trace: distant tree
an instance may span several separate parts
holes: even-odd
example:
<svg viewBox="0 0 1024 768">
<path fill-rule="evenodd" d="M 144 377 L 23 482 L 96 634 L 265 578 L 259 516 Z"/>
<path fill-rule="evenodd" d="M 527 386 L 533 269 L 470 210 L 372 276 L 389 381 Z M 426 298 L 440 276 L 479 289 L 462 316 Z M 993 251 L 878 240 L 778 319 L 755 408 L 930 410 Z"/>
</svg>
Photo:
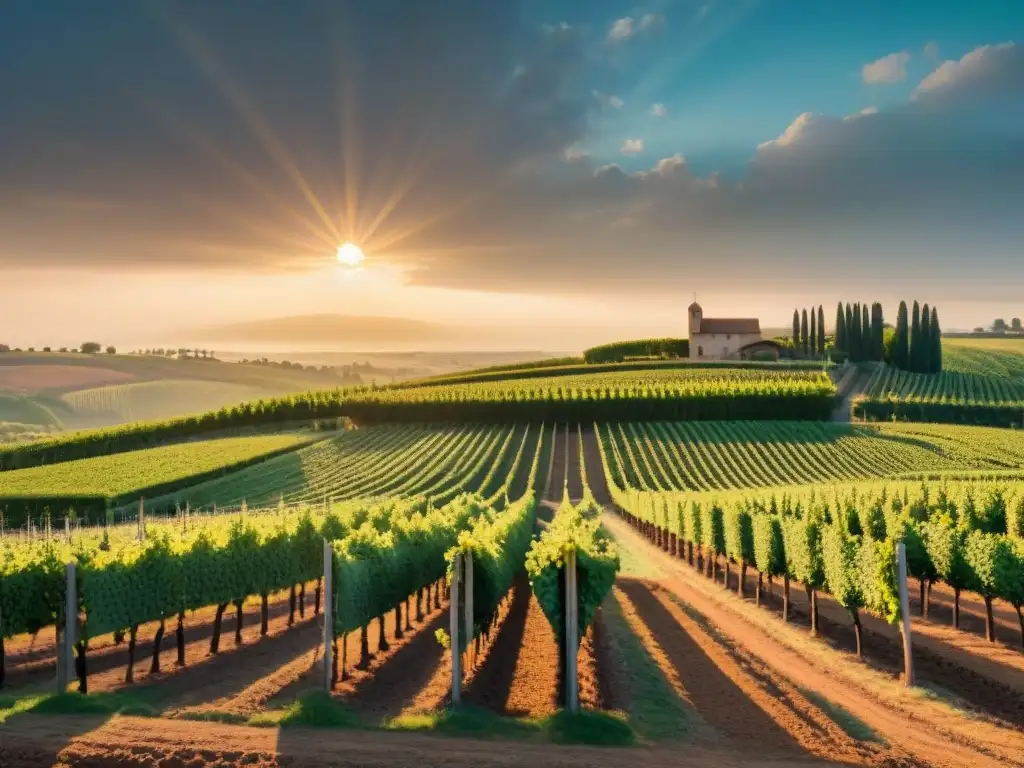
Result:
<svg viewBox="0 0 1024 768">
<path fill-rule="evenodd" d="M 852 354 L 852 347 L 854 342 L 853 335 L 854 335 L 852 309 L 851 304 L 847 303 L 845 306 L 844 316 L 845 320 L 845 349 L 849 357 Z"/>
<path fill-rule="evenodd" d="M 59 350 L 59 352 L 63 353 L 67 353 L 69 351 L 67 347 L 61 347 Z"/>
<path fill-rule="evenodd" d="M 800 316 L 798 310 L 794 308 L 792 326 L 792 343 L 795 350 L 801 346 L 800 338 Z"/>
<path fill-rule="evenodd" d="M 862 346 L 862 334 L 861 311 L 859 302 L 852 305 L 851 322 L 847 329 L 850 334 L 850 352 L 851 358 L 855 361 L 862 361 L 864 358 Z"/>
<path fill-rule="evenodd" d="M 929 304 L 925 303 L 922 308 L 921 321 L 921 329 L 919 341 L 921 348 L 921 352 L 918 358 L 919 372 L 924 373 L 931 373 L 931 367 L 932 345 L 930 340 L 931 324 L 931 312 Z"/>
<path fill-rule="evenodd" d="M 801 346 L 805 355 L 809 354 L 809 339 L 808 316 L 806 308 L 802 312 L 800 330 L 800 334 Z"/>
<path fill-rule="evenodd" d="M 52 351 L 50 346 L 46 346 L 44 347 L 43 348 L 43 352 L 47 352 L 48 353 Z"/>
<path fill-rule="evenodd" d="M 870 318 L 870 350 L 869 359 L 879 361 L 884 358 L 884 319 L 882 311 L 882 307 L 880 303 L 874 302 L 871 307 Z"/>
<path fill-rule="evenodd" d="M 10 352 L 10 348 L 9 345 L 5 344 L 0 344 L 0 353 L 3 353 Z"/>
<path fill-rule="evenodd" d="M 35 350 L 34 346 L 31 346 L 27 348 L 28 353 L 29 352 L 35 352 Z"/>
<path fill-rule="evenodd" d="M 861 306 L 862 319 L 861 328 L 861 360 L 873 360 L 873 335 L 870 320 L 868 305 L 866 303 Z"/>
<path fill-rule="evenodd" d="M 933 307 L 931 313 L 930 336 L 929 335 L 931 345 L 930 368 L 933 372 L 938 373 L 942 371 L 942 349 L 941 330 L 939 321 L 937 308 Z"/>
<path fill-rule="evenodd" d="M 817 339 L 818 335 L 817 326 L 817 317 L 814 309 L 812 306 L 810 313 L 810 324 L 809 347 L 812 355 L 816 354 L 817 350 Z"/>
<path fill-rule="evenodd" d="M 908 309 L 905 301 L 901 301 L 899 307 L 895 332 L 895 336 L 891 363 L 898 368 L 903 369 L 908 369 L 909 365 L 909 351 L 910 345 L 908 319 Z"/>
<path fill-rule="evenodd" d="M 895 329 L 890 327 L 883 328 L 883 354 L 881 359 L 892 366 L 895 346 L 896 334 Z"/>
<path fill-rule="evenodd" d="M 824 313 L 823 306 L 819 304 L 818 311 L 818 354 L 823 357 L 825 350 L 825 335 Z"/>
<path fill-rule="evenodd" d="M 1004 319 L 998 318 L 992 322 L 992 331 L 998 333 L 1005 333 L 1008 328 L 1006 323 Z"/>
<path fill-rule="evenodd" d="M 116 354 L 116 348 L 113 346 L 107 346 L 105 352 L 110 355 Z"/>
<path fill-rule="evenodd" d="M 845 313 L 843 307 L 842 302 L 838 302 L 837 307 L 834 340 L 834 346 L 838 349 L 846 351 L 847 347 Z"/>
<path fill-rule="evenodd" d="M 1022 324 L 1021 318 L 1013 318 L 1011 321 L 1011 330 L 1017 333 L 1024 331 L 1024 327 Z"/>
<path fill-rule="evenodd" d="M 909 361 L 908 369 L 917 372 L 920 368 L 918 358 L 921 349 L 920 342 L 920 308 L 919 303 L 915 300 L 913 304 L 911 318 L 910 338 Z"/>
<path fill-rule="evenodd" d="M 80 351 L 84 354 L 96 354 L 100 352 L 102 347 L 99 343 L 95 342 L 84 342 L 80 347 Z"/>
<path fill-rule="evenodd" d="M 973 333 L 984 333 L 985 329 L 982 327 L 976 327 L 973 329 Z"/>
</svg>

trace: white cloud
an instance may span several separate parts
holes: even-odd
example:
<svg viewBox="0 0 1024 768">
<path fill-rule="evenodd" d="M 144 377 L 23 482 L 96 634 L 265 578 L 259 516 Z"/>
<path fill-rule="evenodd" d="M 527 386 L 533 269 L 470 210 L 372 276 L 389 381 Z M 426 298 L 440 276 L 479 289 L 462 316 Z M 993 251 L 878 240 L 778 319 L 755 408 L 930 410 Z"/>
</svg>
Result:
<svg viewBox="0 0 1024 768">
<path fill-rule="evenodd" d="M 644 147 L 643 139 L 639 138 L 634 139 L 626 139 L 621 148 L 621 152 L 624 154 L 637 154 L 643 151 Z"/>
<path fill-rule="evenodd" d="M 580 161 L 588 156 L 588 152 L 577 144 L 574 144 L 565 149 L 563 156 L 564 160 L 571 163 Z"/>
<path fill-rule="evenodd" d="M 656 164 L 654 168 L 641 174 L 642 177 L 657 176 L 667 178 L 687 171 L 686 161 L 682 154 L 678 153 L 670 157 L 660 159 Z"/>
<path fill-rule="evenodd" d="M 665 117 L 667 110 L 664 104 L 659 103 L 655 103 L 651 105 L 649 112 L 656 117 Z"/>
<path fill-rule="evenodd" d="M 771 150 L 778 147 L 786 147 L 798 142 L 815 121 L 822 119 L 809 112 L 805 112 L 798 116 L 785 130 L 780 136 L 775 139 L 760 143 L 757 148 L 758 152 L 765 150 Z"/>
<path fill-rule="evenodd" d="M 606 94 L 600 91 L 595 90 L 593 93 L 594 97 L 599 101 L 604 108 L 621 109 L 624 105 L 623 100 L 617 96 Z"/>
<path fill-rule="evenodd" d="M 976 94 L 980 88 L 991 92 L 1004 91 L 1017 92 L 1024 91 L 1024 54 L 1013 41 L 999 44 L 982 46 L 967 53 L 959 61 L 947 60 L 922 80 L 912 94 L 911 99 L 954 97 L 958 95 Z"/>
<path fill-rule="evenodd" d="M 925 44 L 923 49 L 925 56 L 933 60 L 938 59 L 940 53 L 939 44 L 935 41 L 930 41 Z"/>
<path fill-rule="evenodd" d="M 630 17 L 625 17 L 615 21 L 610 28 L 607 36 L 609 40 L 614 41 L 628 39 L 634 34 L 633 19 Z"/>
<path fill-rule="evenodd" d="M 843 120 L 853 120 L 862 117 L 878 114 L 879 110 L 877 106 L 868 106 L 851 115 L 847 115 Z"/>
<path fill-rule="evenodd" d="M 639 30 L 644 31 L 659 28 L 664 24 L 664 17 L 662 14 L 652 13 L 647 13 L 642 16 L 639 23 Z"/>
<path fill-rule="evenodd" d="M 867 83 L 891 83 L 900 82 L 906 79 L 906 66 L 910 59 L 910 54 L 904 51 L 890 54 L 862 67 L 862 80 Z"/>
</svg>

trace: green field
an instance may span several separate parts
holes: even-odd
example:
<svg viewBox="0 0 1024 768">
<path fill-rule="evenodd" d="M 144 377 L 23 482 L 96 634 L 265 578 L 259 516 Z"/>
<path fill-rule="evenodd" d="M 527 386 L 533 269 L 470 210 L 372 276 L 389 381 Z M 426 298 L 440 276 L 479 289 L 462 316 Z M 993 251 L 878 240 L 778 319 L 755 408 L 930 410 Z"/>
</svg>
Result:
<svg viewBox="0 0 1024 768">
<path fill-rule="evenodd" d="M 862 397 L 854 403 L 854 416 L 871 420 L 885 420 L 960 423 L 999 426 L 1020 426 L 1024 417 L 1024 378 L 943 371 L 937 374 L 912 373 L 880 364 L 873 374 Z"/>
<path fill-rule="evenodd" d="M 1024 338 L 1008 338 L 1004 339 L 992 338 L 944 338 L 943 343 L 943 369 L 949 372 L 1005 377 L 1024 377 Z"/>
<path fill-rule="evenodd" d="M 972 428 L 944 425 L 862 425 L 753 422 L 601 424 L 597 428 L 614 483 L 648 491 L 720 490 L 822 483 L 858 479 L 975 471 L 1024 470 L 1024 433 L 988 428 Z"/>
<path fill-rule="evenodd" d="M 235 508 L 244 501 L 251 508 L 367 498 L 428 496 L 441 504 L 463 492 L 477 492 L 486 498 L 521 494 L 528 468 L 551 452 L 553 425 L 460 425 L 381 425 L 342 433 L 250 466 L 189 483 L 190 478 L 294 443 L 276 444 L 277 438 L 242 438 L 190 443 L 0 474 L 0 487 L 7 496 L 26 495 L 33 488 L 68 497 L 102 495 L 123 498 L 129 512 L 140 488 L 173 483 L 165 493 L 145 493 L 147 511 L 158 513 L 189 505 L 192 509 Z M 850 425 L 833 423 L 727 421 L 717 422 L 601 422 L 595 426 L 615 482 L 650 491 L 704 491 L 848 481 L 858 479 L 1024 473 L 1024 433 L 999 429 L 919 424 Z M 236 452 L 225 455 L 224 446 L 232 446 Z"/>
<path fill-rule="evenodd" d="M 507 491 L 515 498 L 523 492 L 524 477 L 536 457 L 551 446 L 550 430 L 543 430 L 546 439 L 541 442 L 542 426 L 520 427 L 449 426 L 441 427 L 408 426 L 376 427 L 352 431 L 240 471 L 146 501 L 148 511 L 161 511 L 188 504 L 194 509 L 238 505 L 243 501 L 254 507 L 272 505 L 282 501 L 289 504 L 390 496 L 428 496 L 440 504 L 464 491 L 478 492 L 485 497 L 496 497 Z"/>
<path fill-rule="evenodd" d="M 266 456 L 289 451 L 306 442 L 308 438 L 287 434 L 266 436 L 230 438 L 184 443 L 128 453 L 117 454 L 0 473 L 0 508 L 6 509 L 7 525 L 17 525 L 19 513 L 40 511 L 49 506 L 55 511 L 75 508 L 81 513 L 103 507 L 108 499 L 114 502 L 165 492 L 194 483 L 211 475 L 227 472 Z"/>
<path fill-rule="evenodd" d="M 93 421 L 98 425 L 166 419 L 187 414 L 216 410 L 224 406 L 269 396 L 275 393 L 266 389 L 244 384 L 197 380 L 163 380 L 108 386 L 79 390 L 62 395 L 61 399 L 73 409 L 81 421 Z"/>
<path fill-rule="evenodd" d="M 398 388 L 363 387 L 305 392 L 261 401 L 250 401 L 214 412 L 156 422 L 142 422 L 24 445 L 0 446 L 0 468 L 18 468 L 141 448 L 206 433 L 237 428 L 265 427 L 286 423 L 348 419 L 360 426 L 391 423 L 490 423 L 591 422 L 595 420 L 704 419 L 827 420 L 835 405 L 836 389 L 827 372 L 784 366 L 767 367 L 703 366 L 668 368 L 659 366 L 645 370 L 616 370 L 597 373 L 507 381 L 493 381 Z"/>
</svg>

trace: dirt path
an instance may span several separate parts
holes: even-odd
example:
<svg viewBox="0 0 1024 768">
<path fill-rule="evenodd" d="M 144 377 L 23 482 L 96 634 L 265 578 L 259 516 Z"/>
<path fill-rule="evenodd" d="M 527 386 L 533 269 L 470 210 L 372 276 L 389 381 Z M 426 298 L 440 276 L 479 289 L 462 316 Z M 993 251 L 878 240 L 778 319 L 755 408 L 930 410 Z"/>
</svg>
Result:
<svg viewBox="0 0 1024 768">
<path fill-rule="evenodd" d="M 696 734 L 698 741 L 721 743 L 767 756 L 813 756 L 855 764 L 879 764 L 897 757 L 891 751 L 850 737 L 812 701 L 788 681 L 747 653 L 722 641 L 698 616 L 692 615 L 673 599 L 670 592 L 659 584 L 628 578 L 619 579 L 619 599 L 627 602 L 626 612 L 637 624 L 648 648 L 661 656 L 679 694 L 693 709 L 703 725 Z"/>
<path fill-rule="evenodd" d="M 1002 642 L 1009 650 L 1013 650 L 1024 659 L 1021 640 L 1021 628 L 1016 612 L 1012 606 L 999 600 L 993 600 L 993 615 L 997 640 Z M 960 594 L 960 631 L 985 638 L 985 605 L 983 599 L 974 593 L 965 591 Z M 928 622 L 936 625 L 952 627 L 954 596 L 953 589 L 942 583 L 934 583 L 931 588 Z M 912 577 L 908 582 L 912 610 L 916 615 L 915 622 L 920 618 L 920 582 Z"/>
<path fill-rule="evenodd" d="M 449 612 L 446 602 L 442 607 L 425 616 L 424 621 L 400 641 L 393 641 L 389 653 L 380 655 L 366 672 L 339 686 L 335 695 L 368 721 L 378 725 L 412 707 L 427 691 L 435 707 L 450 694 L 450 662 L 446 660 L 447 654 L 436 638 L 435 631 L 447 627 Z M 447 676 L 438 677 L 439 670 L 448 670 Z M 358 640 L 354 632 L 350 643 Z"/>
<path fill-rule="evenodd" d="M 837 382 L 837 395 L 841 399 L 831 415 L 831 422 L 850 422 L 852 418 L 852 401 L 856 396 L 864 391 L 871 377 L 869 372 L 861 370 L 856 366 L 852 366 Z"/>
<path fill-rule="evenodd" d="M 564 427 L 559 427 L 555 432 L 555 438 L 551 456 L 551 471 L 547 480 L 544 499 L 557 503 L 562 501 L 566 477 L 566 431 Z"/>
<path fill-rule="evenodd" d="M 465 687 L 465 702 L 507 715 L 547 716 L 558 708 L 559 680 L 559 661 L 558 646 L 551 626 L 533 595 L 528 581 L 523 573 L 514 586 L 509 609 L 486 656 L 471 674 Z"/>
<path fill-rule="evenodd" d="M 568 458 L 566 470 L 568 491 L 570 499 L 573 503 L 578 503 L 583 497 L 583 488 L 581 468 L 580 435 L 578 426 L 574 425 L 568 429 L 567 438 L 567 448 Z"/>
<path fill-rule="evenodd" d="M 900 688 L 883 679 L 875 679 L 869 669 L 803 637 L 801 633 L 705 579 L 686 564 L 653 547 L 615 514 L 606 513 L 605 524 L 623 546 L 666 575 L 662 585 L 667 591 L 696 610 L 718 634 L 803 691 L 809 691 L 821 699 L 842 707 L 848 714 L 882 736 L 892 748 L 923 763 L 940 767 L 1024 765 L 1024 734 L 978 719 L 969 719 L 944 705 Z"/>
<path fill-rule="evenodd" d="M 210 765 L 226 768 L 230 766 L 326 768 L 374 767 L 379 768 L 420 768 L 425 765 L 452 768 L 535 768 L 542 765 L 563 768 L 665 768 L 685 765 L 689 768 L 792 768 L 806 763 L 792 760 L 776 761 L 756 756 L 741 756 L 724 750 L 690 746 L 681 755 L 677 747 L 656 749 L 575 747 L 475 739 L 456 739 L 375 731 L 280 730 L 207 723 L 116 716 L 104 724 L 90 717 L 51 717 L 23 715 L 0 726 L 0 764 L 7 768 L 37 768 L 55 763 L 103 768 L 199 766 Z"/>
<path fill-rule="evenodd" d="M 1020 727 L 1024 727 L 1024 659 L 1020 653 L 923 620 L 916 616 L 912 620 L 915 673 L 919 683 L 954 694 L 972 707 Z M 902 642 L 897 628 L 876 617 L 862 612 L 861 619 L 865 631 L 864 652 L 866 661 L 896 677 L 903 671 Z M 826 593 L 818 593 L 819 618 L 828 622 L 820 627 L 823 635 L 837 648 L 852 652 L 855 646 L 852 620 L 848 612 Z M 791 609 L 795 610 L 793 620 L 809 627 L 809 606 L 804 588 L 793 581 L 791 585 Z M 750 574 L 747 580 L 747 594 L 753 594 L 756 577 Z M 781 597 L 771 599 L 770 604 L 781 616 Z"/>
<path fill-rule="evenodd" d="M 133 672 L 137 684 L 167 679 L 206 660 L 209 654 L 209 643 L 213 630 L 215 609 L 209 608 L 187 615 L 184 623 L 186 646 L 186 669 L 176 667 L 177 651 L 175 635 L 176 619 L 167 620 L 161 650 L 161 672 L 157 675 L 150 675 L 153 644 L 158 622 L 141 625 L 138 631 Z M 98 648 L 91 641 L 87 657 L 89 690 L 98 692 L 115 690 L 123 686 L 128 660 L 128 640 L 117 646 L 110 634 L 96 639 Z M 52 648 L 34 648 L 22 645 L 23 653 L 15 656 L 14 665 L 8 660 L 8 673 L 4 690 L 8 692 L 30 687 L 53 679 L 55 661 Z M 268 629 L 270 637 L 288 629 L 289 603 L 288 591 L 270 596 Z M 260 601 L 256 599 L 243 605 L 242 645 L 252 645 L 260 641 Z M 235 610 L 231 605 L 222 620 L 221 654 L 230 653 L 235 649 Z M 307 589 L 305 615 L 307 619 L 313 615 L 313 595 L 311 586 Z M 297 610 L 296 623 L 301 621 Z"/>
</svg>

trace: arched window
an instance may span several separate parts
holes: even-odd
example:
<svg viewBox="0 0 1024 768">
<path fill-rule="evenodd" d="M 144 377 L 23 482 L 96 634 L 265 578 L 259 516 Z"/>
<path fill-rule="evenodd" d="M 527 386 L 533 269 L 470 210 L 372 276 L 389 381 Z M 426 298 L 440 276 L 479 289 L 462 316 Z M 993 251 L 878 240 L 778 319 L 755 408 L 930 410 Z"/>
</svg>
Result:
<svg viewBox="0 0 1024 768">
<path fill-rule="evenodd" d="M 701 357 L 703 356 L 703 348 L 702 346 L 698 346 L 698 356 Z"/>
</svg>

